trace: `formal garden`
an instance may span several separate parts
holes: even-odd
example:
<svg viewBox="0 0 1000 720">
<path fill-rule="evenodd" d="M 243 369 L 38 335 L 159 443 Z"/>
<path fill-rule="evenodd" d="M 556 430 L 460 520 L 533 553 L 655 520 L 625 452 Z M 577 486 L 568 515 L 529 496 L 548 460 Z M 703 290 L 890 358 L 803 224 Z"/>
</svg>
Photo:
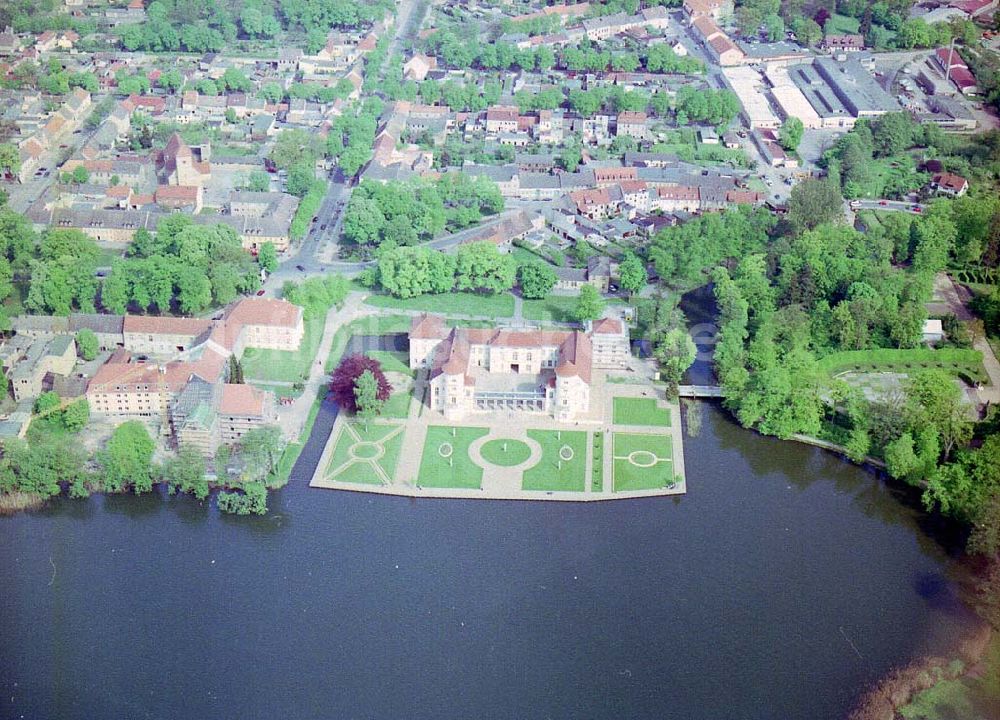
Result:
<svg viewBox="0 0 1000 720">
<path fill-rule="evenodd" d="M 648 435 L 632 433 L 613 433 L 613 458 L 612 467 L 614 492 L 652 490 L 665 488 L 675 481 L 670 437 L 661 435 Z"/>
</svg>

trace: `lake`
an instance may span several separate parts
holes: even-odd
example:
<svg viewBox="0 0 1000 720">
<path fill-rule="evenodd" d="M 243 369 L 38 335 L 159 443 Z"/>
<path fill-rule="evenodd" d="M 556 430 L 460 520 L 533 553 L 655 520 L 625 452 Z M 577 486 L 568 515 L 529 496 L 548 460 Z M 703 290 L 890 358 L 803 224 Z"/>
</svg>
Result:
<svg viewBox="0 0 1000 720">
<path fill-rule="evenodd" d="M 98 496 L 86 501 L 56 500 L 43 511 L 0 519 L 0 716 L 34 718 L 639 718 L 680 718 L 842 718 L 863 686 L 895 665 L 947 646 L 972 617 L 956 595 L 962 570 L 922 527 L 924 517 L 871 474 L 811 447 L 764 438 L 740 429 L 716 406 L 705 404 L 698 437 L 685 438 L 689 493 L 682 497 L 585 504 L 422 500 L 309 489 L 302 476 L 271 497 L 266 518 L 229 518 L 190 498 Z"/>
</svg>

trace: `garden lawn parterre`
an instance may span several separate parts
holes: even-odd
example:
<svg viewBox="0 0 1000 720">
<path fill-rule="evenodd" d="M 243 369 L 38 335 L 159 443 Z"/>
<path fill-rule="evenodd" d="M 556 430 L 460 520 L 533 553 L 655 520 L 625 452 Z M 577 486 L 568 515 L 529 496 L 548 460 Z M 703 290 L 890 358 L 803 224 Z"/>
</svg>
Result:
<svg viewBox="0 0 1000 720">
<path fill-rule="evenodd" d="M 643 398 L 615 397 L 613 401 L 613 424 L 618 425 L 646 426 L 671 427 L 671 414 L 669 409 L 658 407 L 655 398 Z"/>
<path fill-rule="evenodd" d="M 344 423 L 326 470 L 327 478 L 341 482 L 364 484 L 384 484 L 391 481 L 395 472 L 402 444 L 404 427 L 400 424 L 369 423 L 367 429 L 362 422 L 349 421 Z"/>
<path fill-rule="evenodd" d="M 633 433 L 614 433 L 612 447 L 613 491 L 617 492 L 662 489 L 674 480 L 671 437 L 663 435 L 648 435 Z"/>
<path fill-rule="evenodd" d="M 522 489 L 536 491 L 564 491 L 585 492 L 587 457 L 589 451 L 587 433 L 579 431 L 527 430 L 528 437 L 538 442 L 542 450 L 542 458 L 538 463 L 524 472 L 522 479 Z M 570 460 L 560 458 L 560 450 L 566 446 L 571 452 L 564 453 Z"/>
<path fill-rule="evenodd" d="M 417 484 L 423 487 L 479 489 L 482 485 L 483 469 L 473 462 L 469 454 L 469 446 L 477 439 L 489 433 L 488 428 L 478 427 L 461 427 L 432 425 L 427 428 L 418 476 Z M 442 456 L 442 447 L 446 442 L 451 448 L 450 458 Z"/>
</svg>

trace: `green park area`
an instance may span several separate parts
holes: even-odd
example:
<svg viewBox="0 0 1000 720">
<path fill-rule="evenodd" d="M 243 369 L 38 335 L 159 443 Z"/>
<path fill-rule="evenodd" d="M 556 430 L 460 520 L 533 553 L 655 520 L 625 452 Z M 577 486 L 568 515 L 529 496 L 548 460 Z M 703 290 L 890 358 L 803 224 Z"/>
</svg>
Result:
<svg viewBox="0 0 1000 720">
<path fill-rule="evenodd" d="M 940 369 L 952 375 L 974 382 L 979 382 L 988 380 L 982 364 L 982 352 L 971 349 L 949 348 L 936 349 L 919 348 L 915 349 L 879 349 L 835 352 L 817 360 L 817 368 L 830 377 L 846 372 L 858 372 L 881 371 L 904 373 L 926 369 Z"/>
<path fill-rule="evenodd" d="M 363 423 L 351 421 L 344 424 L 325 472 L 326 479 L 340 482 L 375 485 L 390 484 L 396 470 L 403 438 L 404 425 L 398 424 L 369 423 L 367 427 Z"/>
<path fill-rule="evenodd" d="M 574 312 L 578 303 L 578 295 L 550 295 L 548 298 L 534 300 L 528 299 L 523 300 L 522 312 L 525 319 L 541 322 L 572 322 L 576 320 Z M 614 298 L 607 300 L 608 304 L 621 304 L 620 300 Z"/>
<path fill-rule="evenodd" d="M 412 396 L 410 390 L 402 390 L 393 393 L 383 406 L 380 413 L 380 417 L 398 419 L 405 419 L 409 416 L 409 412 Z"/>
<path fill-rule="evenodd" d="M 414 310 L 447 315 L 481 316 L 487 318 L 508 318 L 514 315 L 514 297 L 508 293 L 488 294 L 465 292 L 450 292 L 439 294 L 429 294 L 411 298 L 397 298 L 390 295 L 374 294 L 367 298 L 366 303 L 375 307 L 404 310 Z"/>
<path fill-rule="evenodd" d="M 613 433 L 613 492 L 621 492 L 662 489 L 674 481 L 674 472 L 672 460 L 671 440 L 669 436 L 626 433 Z"/>
<path fill-rule="evenodd" d="M 480 427 L 429 426 L 426 434 L 418 477 L 418 485 L 423 487 L 476 489 L 482 486 L 482 469 L 471 460 L 468 447 L 477 439 L 489 433 L 488 429 Z"/>
<path fill-rule="evenodd" d="M 529 430 L 527 436 L 541 445 L 542 457 L 538 463 L 523 473 L 522 486 L 523 490 L 585 492 L 586 479 L 586 464 L 588 448 L 586 432 L 575 431 Z"/>
<path fill-rule="evenodd" d="M 664 427 L 671 427 L 671 415 L 669 409 L 658 407 L 655 398 L 637 398 L 615 397 L 613 403 L 613 421 L 615 425 L 651 426 Z"/>
<path fill-rule="evenodd" d="M 409 366 L 409 362 L 408 353 L 404 352 L 390 351 L 368 351 L 365 355 L 379 362 L 384 372 L 395 372 L 412 377 L 416 373 Z"/>
</svg>

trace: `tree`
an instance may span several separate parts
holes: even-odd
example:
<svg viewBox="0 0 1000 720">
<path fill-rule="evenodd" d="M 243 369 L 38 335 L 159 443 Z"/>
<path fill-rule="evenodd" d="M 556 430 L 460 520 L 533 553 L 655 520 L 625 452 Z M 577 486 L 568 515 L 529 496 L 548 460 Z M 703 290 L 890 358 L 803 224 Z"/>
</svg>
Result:
<svg viewBox="0 0 1000 720">
<path fill-rule="evenodd" d="M 257 259 L 260 267 L 269 273 L 273 273 L 278 268 L 278 263 L 277 252 L 273 243 L 269 241 L 262 244 L 259 250 Z"/>
<path fill-rule="evenodd" d="M 794 32 L 799 43 L 808 47 L 812 47 L 818 44 L 823 36 L 822 28 L 813 19 L 806 17 L 798 17 L 791 23 L 792 31 Z"/>
<path fill-rule="evenodd" d="M 261 482 L 249 481 L 241 485 L 242 492 L 230 491 L 220 492 L 217 499 L 219 510 L 225 513 L 245 516 L 251 514 L 264 515 L 267 511 L 267 487 Z"/>
<path fill-rule="evenodd" d="M 384 402 L 379 399 L 379 382 L 371 370 L 365 369 L 356 379 L 354 385 L 355 406 L 357 407 L 357 415 L 365 422 L 366 428 L 369 421 L 381 412 Z"/>
<path fill-rule="evenodd" d="M 780 130 L 780 144 L 786 150 L 795 151 L 800 143 L 804 132 L 804 126 L 801 120 L 793 116 L 789 116 L 784 122 Z"/>
<path fill-rule="evenodd" d="M 954 380 L 944 371 L 933 369 L 912 373 L 904 384 L 904 388 L 907 398 L 906 410 L 910 426 L 914 428 L 925 428 L 930 427 L 936 431 L 942 441 L 944 457 L 947 458 L 956 445 L 964 445 L 971 437 L 972 426 L 968 418 L 968 411 L 963 399 L 963 394 Z"/>
<path fill-rule="evenodd" d="M 256 170 L 250 173 L 244 186 L 248 190 L 256 192 L 265 192 L 269 190 L 270 186 L 270 179 L 268 173 L 262 171 Z"/>
<path fill-rule="evenodd" d="M 360 245 L 376 245 L 379 239 L 381 231 L 386 223 L 386 218 L 375 201 L 369 198 L 352 196 L 344 213 L 343 222 L 343 236 L 350 242 Z"/>
<path fill-rule="evenodd" d="M 914 449 L 914 441 L 911 433 L 904 433 L 900 437 L 886 445 L 883 452 L 886 464 L 886 468 L 892 478 L 909 480 L 921 465 Z"/>
<path fill-rule="evenodd" d="M 670 384 L 675 385 L 681 381 L 683 375 L 696 359 L 697 349 L 688 332 L 683 328 L 672 328 L 656 338 L 654 346 L 654 355 L 659 365 L 662 378 Z"/>
<path fill-rule="evenodd" d="M 291 166 L 288 171 L 286 186 L 287 192 L 302 198 L 309 190 L 313 183 L 316 179 L 314 170 L 311 162 L 301 161 Z"/>
<path fill-rule="evenodd" d="M 34 404 L 34 411 L 36 415 L 43 416 L 50 414 L 60 406 L 61 400 L 58 394 L 52 391 L 43 392 L 36 400 Z"/>
<path fill-rule="evenodd" d="M 386 378 L 380 364 L 377 360 L 358 354 L 344 357 L 332 375 L 329 387 L 332 397 L 342 409 L 352 413 L 358 413 L 357 397 L 355 390 L 358 378 L 367 371 L 375 378 L 378 388 L 375 396 L 378 401 L 385 402 L 391 394 L 393 388 Z"/>
<path fill-rule="evenodd" d="M 244 384 L 244 375 L 242 365 L 233 353 L 229 359 L 228 383 L 233 384 Z"/>
<path fill-rule="evenodd" d="M 283 448 L 283 442 L 280 429 L 274 426 L 266 426 L 253 429 L 247 432 L 240 441 L 240 455 L 244 464 L 244 477 L 254 481 L 263 481 L 274 474 Z"/>
<path fill-rule="evenodd" d="M 62 413 L 62 424 L 69 432 L 76 433 L 83 429 L 89 420 L 90 415 L 89 404 L 84 397 L 73 402 L 66 406 Z"/>
<path fill-rule="evenodd" d="M 634 253 L 628 252 L 619 265 L 619 281 L 622 288 L 631 294 L 641 291 L 648 284 L 648 277 L 645 265 Z"/>
<path fill-rule="evenodd" d="M 136 493 L 147 492 L 152 489 L 151 460 L 156 446 L 145 426 L 140 421 L 130 420 L 116 427 L 103 450 L 98 453 L 98 461 L 102 468 L 101 478 L 104 489 L 109 492 L 120 492 L 130 485 L 134 487 Z"/>
<path fill-rule="evenodd" d="M 557 281 L 557 277 L 554 271 L 548 265 L 537 262 L 530 262 L 520 266 L 517 274 L 522 296 L 529 299 L 541 299 L 548 296 Z"/>
<path fill-rule="evenodd" d="M 808 179 L 795 185 L 790 193 L 788 220 L 799 231 L 812 229 L 822 224 L 832 223 L 843 216 L 843 198 L 835 183 L 828 179 Z"/>
<path fill-rule="evenodd" d="M 158 86 L 172 94 L 179 90 L 184 81 L 183 75 L 177 69 L 169 69 L 171 70 L 162 71 L 157 81 Z"/>
<path fill-rule="evenodd" d="M 84 184 L 88 182 L 89 178 L 89 172 L 86 167 L 82 165 L 78 165 L 72 172 L 72 179 L 75 184 Z"/>
<path fill-rule="evenodd" d="M 500 252 L 496 244 L 489 241 L 480 241 L 462 245 L 458 248 L 456 260 L 456 286 L 459 290 L 488 292 L 493 294 L 509 290 L 514 284 L 516 272 L 516 264 L 510 256 Z"/>
<path fill-rule="evenodd" d="M 99 344 L 98 339 L 94 331 L 88 328 L 84 328 L 77 332 L 75 339 L 76 345 L 80 356 L 87 361 L 93 360 L 96 356 L 99 349 Z"/>
<path fill-rule="evenodd" d="M 0 146 L 0 174 L 5 173 L 9 173 L 14 176 L 20 171 L 21 165 L 20 155 L 17 147 L 10 143 L 2 143 Z"/>
<path fill-rule="evenodd" d="M 573 312 L 574 318 L 580 322 L 584 322 L 598 319 L 602 316 L 605 306 L 605 302 L 596 288 L 591 285 L 587 284 L 581 287 L 579 296 Z"/>
<path fill-rule="evenodd" d="M 205 499 L 209 493 L 205 460 L 201 452 L 189 446 L 182 446 L 175 457 L 168 458 L 161 467 L 159 475 L 162 482 L 166 483 L 172 492 L 179 492 L 187 494 L 192 494 L 199 500 Z"/>
</svg>

